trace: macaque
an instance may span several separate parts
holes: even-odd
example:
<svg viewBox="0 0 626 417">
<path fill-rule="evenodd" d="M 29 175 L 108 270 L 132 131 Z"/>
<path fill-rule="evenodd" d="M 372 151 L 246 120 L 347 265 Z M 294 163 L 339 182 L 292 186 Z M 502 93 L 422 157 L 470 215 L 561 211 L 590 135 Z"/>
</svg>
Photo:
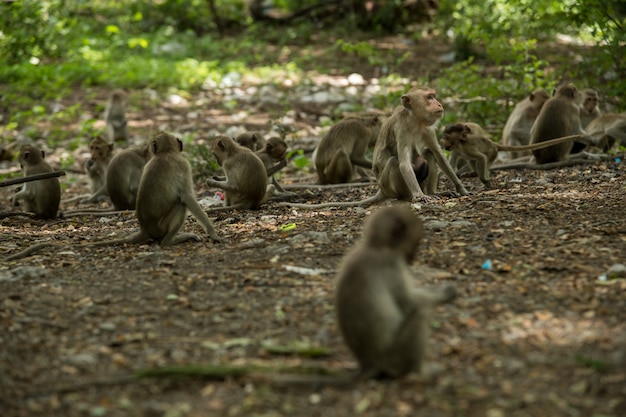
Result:
<svg viewBox="0 0 626 417">
<path fill-rule="evenodd" d="M 582 100 L 579 109 L 579 114 L 581 121 L 581 125 L 585 127 L 594 119 L 602 115 L 602 113 L 598 107 L 598 103 L 599 99 L 596 91 L 588 88 L 581 91 L 582 96 Z"/>
<path fill-rule="evenodd" d="M 608 113 L 600 116 L 593 120 L 586 126 L 586 130 L 589 136 L 593 137 L 597 142 L 596 146 L 604 152 L 608 152 L 614 146 L 616 142 L 620 142 L 621 146 L 626 146 L 626 113 L 617 114 L 615 113 Z"/>
<path fill-rule="evenodd" d="M 200 224 L 213 242 L 223 241 L 217 234 L 211 221 L 196 201 L 194 193 L 191 167 L 188 161 L 182 155 L 183 144 L 179 139 L 165 132 L 158 132 L 149 146 L 153 156 L 146 165 L 140 180 L 135 211 L 141 230 L 124 238 L 91 243 L 83 246 L 105 246 L 130 243 L 142 243 L 151 239 L 159 241 L 161 245 L 172 245 L 191 240 L 201 241 L 200 237 L 193 233 L 179 233 L 187 216 L 188 209 Z M 48 246 L 56 246 L 52 243 L 44 242 L 32 246 L 5 258 L 4 261 L 20 259 Z"/>
<path fill-rule="evenodd" d="M 531 128 L 540 111 L 545 103 L 550 97 L 546 91 L 542 89 L 538 89 L 529 94 L 525 99 L 516 104 L 513 111 L 508 118 L 503 130 L 502 139 L 502 145 L 516 146 L 527 145 L 530 143 L 530 134 Z M 514 159 L 530 153 L 512 152 L 510 156 Z"/>
<path fill-rule="evenodd" d="M 145 166 L 152 156 L 150 152 L 150 145 L 146 146 L 130 148 L 117 154 L 111 161 L 107 175 L 107 179 L 106 183 L 109 196 L 114 205 L 117 210 L 134 210 L 136 205 L 137 195 L 142 174 Z"/>
<path fill-rule="evenodd" d="M 210 178 L 206 181 L 209 186 L 223 189 L 225 193 L 225 206 L 240 209 L 256 209 L 270 198 L 274 190 L 273 186 L 267 184 L 268 176 L 264 165 L 260 158 L 251 150 L 238 144 L 231 138 L 227 136 L 218 136 L 213 141 L 211 148 L 212 152 L 225 173 L 225 180 L 221 180 Z"/>
<path fill-rule="evenodd" d="M 279 171 L 287 165 L 286 157 L 287 145 L 283 140 L 277 137 L 271 137 L 266 142 L 264 148 L 256 153 L 263 163 L 267 174 L 275 188 L 282 193 L 286 192 L 278 182 L 275 177 L 275 173 Z"/>
<path fill-rule="evenodd" d="M 36 218 L 47 219 L 52 219 L 56 218 L 60 203 L 61 190 L 58 178 L 50 178 L 46 179 L 25 183 L 20 190 L 13 196 L 12 205 L 17 207 L 22 201 L 24 211 L 34 213 Z M 23 170 L 25 176 L 37 174 L 54 172 L 51 166 L 44 160 L 45 156 L 45 152 L 32 145 L 25 145 L 21 147 L 18 159 Z"/>
<path fill-rule="evenodd" d="M 113 91 L 107 105 L 105 116 L 106 121 L 107 133 L 110 142 L 121 141 L 128 143 L 127 121 L 125 112 L 125 108 L 127 100 L 127 94 L 122 90 L 118 89 Z"/>
<path fill-rule="evenodd" d="M 362 240 L 352 251 L 345 256 L 338 274 L 335 303 L 339 328 L 345 342 L 358 361 L 361 379 L 385 377 L 395 378 L 404 376 L 411 372 L 421 373 L 429 330 L 430 313 L 435 305 L 450 302 L 457 294 L 453 284 L 432 290 L 413 288 L 413 278 L 409 268 L 424 233 L 421 221 L 408 206 L 392 206 L 379 209 L 370 216 L 366 223 Z"/>
<path fill-rule="evenodd" d="M 253 152 L 257 152 L 262 150 L 265 146 L 266 142 L 263 136 L 260 132 L 248 132 L 238 135 L 234 140 L 240 145 L 252 150 Z"/>
<path fill-rule="evenodd" d="M 453 183 L 458 193 L 462 195 L 469 194 L 451 167 L 442 150 L 436 137 L 435 127 L 443 114 L 443 107 L 436 98 L 434 89 L 426 87 L 414 87 L 402 96 L 402 107 L 398 108 L 389 119 L 384 122 L 373 155 L 373 170 L 377 177 L 381 191 L 385 196 L 402 200 L 425 200 L 429 199 L 426 195 L 436 194 L 437 190 L 439 168 Z M 415 162 L 418 155 L 424 158 L 428 164 L 428 173 L 423 191 L 416 176 L 415 167 Z"/>
<path fill-rule="evenodd" d="M 301 208 L 315 208 L 363 206 L 383 201 L 390 198 L 409 201 L 433 201 L 431 195 L 437 193 L 439 167 L 454 184 L 458 193 L 462 195 L 469 194 L 451 167 L 440 146 L 434 128 L 443 114 L 443 107 L 436 98 L 434 89 L 426 87 L 414 87 L 402 96 L 402 107 L 397 108 L 392 115 L 383 124 L 374 149 L 373 160 L 373 170 L 377 177 L 379 191 L 375 196 L 356 202 L 311 204 L 281 203 L 277 205 Z"/>
<path fill-rule="evenodd" d="M 454 149 L 450 149 L 446 148 L 444 143 L 444 148 L 450 152 L 450 164 L 456 172 L 457 176 L 467 171 L 469 167 L 466 162 L 468 162 L 460 156 L 458 151 Z M 478 124 L 471 122 L 466 122 L 463 124 L 470 129 L 471 134 L 481 136 L 488 137 L 485 131 Z"/>
<path fill-rule="evenodd" d="M 458 157 L 468 162 L 469 166 L 477 175 L 486 188 L 491 188 L 489 171 L 493 163 L 497 157 L 499 151 L 529 151 L 554 145 L 566 142 L 572 142 L 580 137 L 580 135 L 575 135 L 529 145 L 521 146 L 510 146 L 498 144 L 493 142 L 484 135 L 474 133 L 478 129 L 469 125 L 476 125 L 473 123 L 457 123 L 446 127 L 443 134 L 444 144 L 445 149 L 456 153 Z"/>
<path fill-rule="evenodd" d="M 107 185 L 106 187 L 107 172 L 113 153 L 113 143 L 109 143 L 104 137 L 98 136 L 91 141 L 90 146 L 91 158 L 84 163 L 84 168 L 91 181 L 91 194 L 88 198 L 81 201 L 83 203 L 92 203 L 98 201 L 107 196 Z"/>
<path fill-rule="evenodd" d="M 553 96 L 546 101 L 532 127 L 531 132 L 531 144 L 542 142 L 555 138 L 577 135 L 581 135 L 578 142 L 596 145 L 595 141 L 586 134 L 582 127 L 579 112 L 580 93 L 573 84 L 567 84 L 558 88 Z M 532 151 L 537 164 L 543 164 L 563 161 L 567 160 L 573 146 L 573 142 L 563 142 L 563 143 L 545 148 Z"/>
<path fill-rule="evenodd" d="M 347 183 L 352 180 L 355 169 L 359 169 L 362 176 L 367 176 L 360 168 L 372 169 L 372 162 L 365 157 L 366 151 L 375 145 L 382 123 L 380 116 L 366 116 L 364 117 L 348 117 L 335 124 L 321 140 L 316 150 L 315 164 L 320 184 L 330 184 Z"/>
</svg>

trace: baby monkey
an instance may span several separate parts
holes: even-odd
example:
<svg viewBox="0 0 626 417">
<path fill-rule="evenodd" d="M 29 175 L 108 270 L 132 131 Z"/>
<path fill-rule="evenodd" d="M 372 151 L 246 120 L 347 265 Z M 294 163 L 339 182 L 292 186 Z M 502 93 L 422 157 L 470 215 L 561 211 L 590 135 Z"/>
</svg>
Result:
<svg viewBox="0 0 626 417">
<path fill-rule="evenodd" d="M 268 200 L 273 193 L 274 189 L 272 185 L 268 186 L 266 169 L 260 158 L 251 150 L 238 144 L 231 138 L 227 136 L 219 136 L 214 139 L 211 149 L 218 163 L 222 167 L 225 174 L 225 180 L 210 178 L 206 181 L 209 186 L 223 189 L 225 193 L 225 206 L 240 209 L 258 209 L 260 205 Z"/>
<path fill-rule="evenodd" d="M 422 365 L 429 329 L 429 316 L 433 306 L 448 302 L 456 296 L 455 286 L 449 285 L 433 290 L 417 289 L 412 287 L 412 278 L 409 267 L 424 233 L 421 221 L 407 205 L 382 208 L 373 213 L 366 222 L 363 239 L 344 259 L 339 273 L 336 294 L 336 307 L 339 329 L 350 351 L 356 356 L 360 369 L 359 378 L 364 379 L 375 377 L 401 377 L 411 372 L 422 373 Z"/>
<path fill-rule="evenodd" d="M 282 193 L 287 193 L 278 182 L 275 177 L 275 174 L 287 165 L 286 156 L 286 152 L 288 147 L 285 141 L 277 137 L 271 137 L 266 142 L 264 148 L 256 152 L 257 156 L 261 159 L 266 169 L 267 174 L 275 188 Z"/>
<path fill-rule="evenodd" d="M 34 213 L 37 218 L 46 219 L 52 219 L 56 218 L 60 203 L 61 190 L 58 178 L 51 178 L 25 183 L 20 191 L 15 194 L 12 200 L 12 206 L 18 206 L 20 201 L 23 203 L 24 211 Z M 25 176 L 52 172 L 53 170 L 49 164 L 44 160 L 45 156 L 44 152 L 35 146 L 29 145 L 24 145 L 20 150 L 19 157 L 19 161 Z"/>
<path fill-rule="evenodd" d="M 486 188 L 491 188 L 490 174 L 489 171 L 493 163 L 497 157 L 499 151 L 527 151 L 544 148 L 565 142 L 571 142 L 577 139 L 580 139 L 581 135 L 573 135 L 542 142 L 521 146 L 515 146 L 503 145 L 493 142 L 488 138 L 482 135 L 473 133 L 472 127 L 470 123 L 456 123 L 446 127 L 443 134 L 444 144 L 445 149 L 454 153 L 460 158 L 466 161 L 470 167 L 477 175 Z"/>
</svg>

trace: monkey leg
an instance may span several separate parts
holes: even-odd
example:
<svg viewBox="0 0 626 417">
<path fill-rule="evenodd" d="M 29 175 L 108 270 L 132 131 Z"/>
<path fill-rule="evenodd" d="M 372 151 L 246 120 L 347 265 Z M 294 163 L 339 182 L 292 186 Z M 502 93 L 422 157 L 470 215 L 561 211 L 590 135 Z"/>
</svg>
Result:
<svg viewBox="0 0 626 417">
<path fill-rule="evenodd" d="M 413 371 L 421 373 L 424 353 L 425 353 L 426 341 L 428 334 L 428 318 L 425 309 L 416 304 L 405 316 L 396 331 L 389 347 L 383 354 L 383 371 L 389 376 L 394 378 L 403 376 Z"/>
<path fill-rule="evenodd" d="M 183 234 L 177 235 L 185 220 L 187 208 L 183 205 L 176 205 L 163 218 L 158 221 L 159 225 L 156 225 L 160 232 L 165 232 L 165 233 L 160 242 L 163 245 L 171 245 L 179 243 L 183 241 L 193 239 L 200 240 L 198 236 L 193 234 Z M 161 229 L 165 225 L 165 230 Z"/>
<path fill-rule="evenodd" d="M 332 158 L 324 170 L 325 178 L 331 183 L 347 183 L 352 179 L 353 171 L 353 167 L 350 158 L 346 152 L 340 149 Z"/>
<path fill-rule="evenodd" d="M 411 200 L 412 194 L 400 171 L 398 158 L 392 156 L 387 161 L 379 176 L 378 181 L 381 191 L 386 197 L 401 200 Z"/>
</svg>

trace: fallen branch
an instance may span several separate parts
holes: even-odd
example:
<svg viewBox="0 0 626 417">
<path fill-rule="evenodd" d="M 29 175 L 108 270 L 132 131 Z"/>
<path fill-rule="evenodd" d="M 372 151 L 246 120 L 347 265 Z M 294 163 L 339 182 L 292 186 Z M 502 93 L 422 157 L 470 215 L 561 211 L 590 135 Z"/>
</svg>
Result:
<svg viewBox="0 0 626 417">
<path fill-rule="evenodd" d="M 8 180 L 0 181 L 0 187 L 4 187 L 17 184 L 46 179 L 63 176 L 65 175 L 65 171 L 53 171 L 53 172 L 37 174 L 22 177 Z"/>
</svg>

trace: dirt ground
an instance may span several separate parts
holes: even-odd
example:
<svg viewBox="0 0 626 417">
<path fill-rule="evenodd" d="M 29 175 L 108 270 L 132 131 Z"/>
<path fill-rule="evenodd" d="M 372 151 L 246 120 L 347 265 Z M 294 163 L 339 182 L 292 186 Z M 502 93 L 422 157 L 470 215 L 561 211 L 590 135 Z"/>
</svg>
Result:
<svg viewBox="0 0 626 417">
<path fill-rule="evenodd" d="M 494 190 L 485 191 L 477 178 L 462 178 L 474 194 L 415 206 L 428 232 L 413 267 L 416 285 L 428 287 L 454 283 L 459 298 L 434 311 L 428 357 L 429 375 L 393 381 L 370 381 L 344 387 L 266 382 L 252 376 L 215 380 L 199 377 L 133 378 L 136 371 L 174 366 L 207 366 L 212 365 L 313 367 L 342 372 L 355 372 L 356 364 L 342 342 L 335 323 L 333 301 L 334 277 L 342 256 L 359 240 L 364 219 L 379 206 L 402 203 L 392 201 L 363 209 L 294 210 L 270 203 L 258 211 L 234 211 L 211 216 L 224 243 L 187 243 L 168 248 L 153 244 L 87 248 L 81 244 L 126 235 L 138 229 L 132 212 L 104 218 L 87 217 L 45 222 L 17 216 L 0 220 L 0 253 L 6 255 L 47 238 L 59 244 L 22 260 L 0 263 L 0 411 L 1 416 L 165 416 L 361 416 L 617 417 L 626 415 L 626 279 L 604 275 L 613 265 L 626 262 L 626 167 L 623 153 L 607 160 L 548 172 L 522 170 L 494 173 Z M 297 202 L 350 201 L 374 195 L 375 185 L 329 190 L 298 190 Z M 133 110 L 132 120 L 178 121 L 181 116 L 149 106 Z M 85 175 L 70 171 L 63 179 L 65 199 L 88 191 Z M 290 167 L 281 178 L 282 183 L 312 182 L 315 177 Z M 13 189 L 0 188 L 0 210 L 7 210 Z M 203 232 L 195 220 L 190 217 L 183 230 Z M 214 192 L 197 181 L 198 196 L 211 196 Z M 318 356 L 305 355 L 301 350 L 323 348 Z M 439 189 L 450 190 L 452 185 L 443 179 Z M 275 346 L 287 349 L 280 355 Z"/>
</svg>

